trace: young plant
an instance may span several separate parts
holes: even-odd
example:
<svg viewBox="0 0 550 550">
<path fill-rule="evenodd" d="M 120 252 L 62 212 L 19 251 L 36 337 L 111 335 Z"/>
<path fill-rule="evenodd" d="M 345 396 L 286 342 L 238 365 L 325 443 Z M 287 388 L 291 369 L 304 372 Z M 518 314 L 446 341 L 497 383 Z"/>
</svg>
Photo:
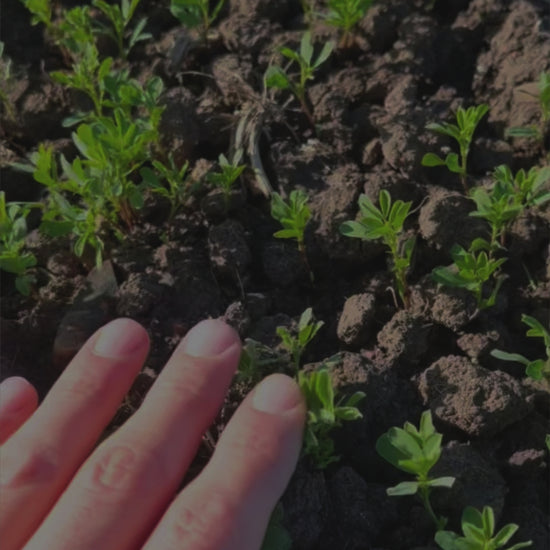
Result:
<svg viewBox="0 0 550 550">
<path fill-rule="evenodd" d="M 403 225 L 409 214 L 411 203 L 398 200 L 392 204 L 391 196 L 387 190 L 381 190 L 379 196 L 380 209 L 365 195 L 361 195 L 359 199 L 359 206 L 361 214 L 360 220 L 344 222 L 340 227 L 340 232 L 344 235 L 365 240 L 381 240 L 388 247 L 391 261 L 391 269 L 394 274 L 396 289 L 404 305 L 408 308 L 409 298 L 409 292 L 406 277 L 410 266 L 416 238 L 412 237 L 403 239 Z"/>
<path fill-rule="evenodd" d="M 287 358 L 270 347 L 250 338 L 246 338 L 241 354 L 237 371 L 238 380 L 246 383 L 250 385 L 255 385 L 261 381 L 265 376 L 274 372 L 279 372 L 283 371 Z"/>
<path fill-rule="evenodd" d="M 309 273 L 311 281 L 313 282 L 314 276 L 308 262 L 305 245 L 305 228 L 311 216 L 311 211 L 307 205 L 308 197 L 306 193 L 300 190 L 294 190 L 290 192 L 288 204 L 286 203 L 278 193 L 273 192 L 271 202 L 271 216 L 282 224 L 283 229 L 274 233 L 275 238 L 288 239 L 295 239 L 304 264 Z"/>
<path fill-rule="evenodd" d="M 515 176 L 507 165 L 501 165 L 495 169 L 494 176 L 496 182 L 510 189 L 510 193 L 514 195 L 514 202 L 522 206 L 522 208 L 536 207 L 550 201 L 550 192 L 546 184 L 550 181 L 550 167 L 532 167 L 527 173 L 524 169 L 520 169 Z"/>
<path fill-rule="evenodd" d="M 504 547 L 517 531 L 519 526 L 515 524 L 506 524 L 495 536 L 495 521 L 493 509 L 485 505 L 481 513 L 474 507 L 466 507 L 463 512 L 461 522 L 463 537 L 451 531 L 438 531 L 435 536 L 435 542 L 444 550 L 496 550 Z M 508 547 L 507 550 L 518 550 L 532 545 L 532 541 L 518 543 Z"/>
<path fill-rule="evenodd" d="M 491 351 L 491 355 L 496 358 L 506 361 L 517 362 L 526 366 L 526 374 L 530 377 L 536 380 L 541 380 L 545 377 L 550 383 L 550 332 L 537 320 L 530 316 L 523 314 L 520 320 L 528 326 L 527 336 L 533 337 L 542 338 L 545 348 L 547 357 L 544 359 L 529 360 L 521 354 L 511 353 L 496 349 Z"/>
<path fill-rule="evenodd" d="M 313 61 L 314 48 L 311 39 L 311 33 L 307 30 L 302 37 L 299 51 L 294 51 L 287 47 L 283 47 L 279 50 L 281 54 L 292 62 L 296 62 L 301 70 L 298 79 L 291 77 L 287 72 L 287 70 L 275 65 L 270 65 L 267 70 L 264 77 L 265 85 L 268 88 L 274 88 L 291 91 L 299 101 L 304 112 L 313 126 L 315 125 L 313 116 L 308 106 L 306 96 L 306 86 L 308 81 L 313 79 L 315 72 L 329 57 L 334 47 L 333 42 L 327 42 L 323 47 L 317 58 Z"/>
<path fill-rule="evenodd" d="M 192 190 L 192 186 L 187 178 L 188 162 L 185 162 L 180 168 L 176 164 L 171 153 L 168 159 L 168 166 L 157 160 L 152 161 L 153 168 L 145 167 L 140 170 L 140 174 L 146 187 L 154 193 L 164 197 L 170 202 L 169 223 L 173 220 L 177 211 L 186 201 L 189 197 Z M 163 185 L 162 181 L 166 182 L 167 186 Z"/>
<path fill-rule="evenodd" d="M 545 443 L 547 448 L 550 454 L 550 434 L 547 434 L 545 438 Z"/>
<path fill-rule="evenodd" d="M 96 46 L 92 43 L 84 43 L 80 48 L 78 59 L 74 63 L 71 71 L 53 71 L 50 75 L 52 79 L 67 88 L 76 90 L 82 92 L 88 96 L 92 102 L 95 116 L 99 116 L 103 115 L 105 88 L 104 82 L 112 67 L 113 59 L 109 57 L 100 62 L 99 58 L 99 54 Z M 81 121 L 85 119 L 85 116 L 79 115 L 75 121 Z"/>
<path fill-rule="evenodd" d="M 207 181 L 222 189 L 224 194 L 226 204 L 226 208 L 228 207 L 232 189 L 234 184 L 240 176 L 247 165 L 240 165 L 239 163 L 242 156 L 242 150 L 239 150 L 231 163 L 224 154 L 220 154 L 218 160 L 220 171 L 212 173 L 207 176 Z"/>
<path fill-rule="evenodd" d="M 210 27 L 219 14 L 224 4 L 225 0 L 218 0 L 214 7 L 210 12 L 210 4 L 209 0 L 171 0 L 170 5 L 170 11 L 182 24 L 191 29 L 192 28 L 200 27 L 202 39 L 206 41 Z"/>
<path fill-rule="evenodd" d="M 498 242 L 504 246 L 505 235 L 509 227 L 525 208 L 541 205 L 550 200 L 550 193 L 542 187 L 550 178 L 550 168 L 541 168 L 533 167 L 527 173 L 522 169 L 518 171 L 515 178 L 507 165 L 500 165 L 494 172 L 494 184 L 490 190 L 480 187 L 473 189 L 470 194 L 477 207 L 476 211 L 472 212 L 471 216 L 485 219 L 491 225 L 491 245 L 493 249 L 498 248 Z"/>
<path fill-rule="evenodd" d="M 141 41 L 149 39 L 152 35 L 143 31 L 147 21 L 146 17 L 142 18 L 129 34 L 127 28 L 140 1 L 141 0 L 121 0 L 121 4 L 110 4 L 103 0 L 93 0 L 92 5 L 97 8 L 107 17 L 109 24 L 106 24 L 100 21 L 96 21 L 96 32 L 111 37 L 117 45 L 119 55 L 125 60 L 128 54 L 135 44 Z M 125 45 L 125 39 L 128 34 L 128 38 L 127 45 Z"/>
<path fill-rule="evenodd" d="M 129 118 L 122 109 L 115 109 L 112 117 L 98 117 L 92 124 L 80 124 L 72 135 L 74 143 L 80 154 L 70 163 L 64 156 L 60 155 L 61 173 L 51 150 L 43 146 L 31 156 L 30 166 L 18 166 L 33 173 L 34 179 L 46 187 L 49 191 L 48 206 L 43 216 L 41 230 L 52 236 L 71 235 L 75 237 L 74 251 L 77 256 L 82 256 L 87 245 L 95 249 L 97 266 L 101 264 L 104 250 L 104 243 L 101 233 L 105 227 L 112 229 L 117 237 L 122 238 L 121 221 L 130 229 L 134 224 L 137 210 L 142 207 L 144 199 L 142 185 L 134 183 L 135 176 L 142 164 L 149 159 L 151 145 L 157 142 L 157 129 L 150 127 L 151 121 Z"/>
<path fill-rule="evenodd" d="M 489 191 L 481 187 L 476 188 L 471 191 L 470 196 L 476 204 L 476 210 L 470 213 L 470 216 L 485 219 L 489 224 L 491 228 L 491 236 L 490 245 L 492 250 L 496 250 L 500 245 L 504 245 L 506 233 L 512 222 L 516 219 L 523 209 L 522 205 L 516 202 L 513 188 L 497 180 Z"/>
<path fill-rule="evenodd" d="M 459 156 L 455 153 L 448 153 L 444 159 L 433 153 L 426 153 L 422 159 L 422 165 L 430 167 L 439 166 L 445 166 L 452 172 L 460 175 L 461 181 L 465 190 L 468 190 L 467 179 L 467 161 L 470 148 L 475 130 L 482 118 L 488 111 L 488 107 L 485 103 L 465 109 L 459 107 L 456 113 L 456 118 L 457 124 L 445 123 L 429 123 L 426 128 L 433 131 L 450 137 L 456 140 L 459 146 Z"/>
<path fill-rule="evenodd" d="M 446 518 L 436 516 L 430 502 L 430 492 L 435 487 L 442 487 L 451 488 L 456 478 L 450 477 L 431 478 L 429 472 L 438 461 L 441 454 L 442 435 L 434 430 L 430 409 L 422 413 L 418 430 L 410 421 L 405 423 L 403 428 L 392 427 L 389 431 L 379 437 L 376 443 L 376 450 L 382 457 L 398 469 L 416 476 L 416 480 L 403 482 L 387 490 L 388 496 L 418 495 L 427 512 L 439 531 L 446 525 Z"/>
<path fill-rule="evenodd" d="M 305 399 L 308 412 L 306 428 L 304 436 L 304 453 L 310 456 L 316 466 L 323 469 L 340 458 L 334 455 L 334 443 L 330 435 L 333 430 L 341 425 L 342 421 L 351 421 L 359 419 L 363 416 L 356 406 L 366 395 L 362 392 L 357 392 L 347 400 L 340 400 L 336 402 L 336 394 L 328 364 L 325 363 L 317 370 L 307 374 L 302 371 L 298 372 L 298 382 Z"/>
<path fill-rule="evenodd" d="M 448 267 L 436 267 L 432 272 L 432 276 L 435 282 L 444 286 L 459 288 L 464 288 L 473 293 L 476 299 L 477 308 L 481 310 L 495 305 L 498 292 L 504 280 L 502 276 L 495 277 L 495 273 L 506 260 L 506 258 L 494 259 L 491 254 L 492 248 L 491 244 L 483 239 L 475 239 L 467 251 L 459 245 L 454 245 L 450 251 L 454 264 Z M 485 298 L 485 284 L 494 278 L 493 288 L 489 296 Z"/>
<path fill-rule="evenodd" d="M 24 251 L 27 232 L 27 223 L 26 219 L 31 208 L 36 205 L 21 203 L 6 203 L 5 192 L 0 190 L 0 269 L 16 276 L 15 283 L 16 289 L 22 294 L 26 296 L 30 294 L 32 284 L 36 281 L 31 271 L 37 262 L 35 257 L 32 253 Z"/>
<path fill-rule="evenodd" d="M 340 47 L 345 48 L 350 47 L 353 41 L 352 36 L 352 30 L 356 25 L 365 15 L 374 2 L 374 0 L 328 0 L 328 6 L 329 10 L 326 19 L 326 23 L 337 28 L 341 31 Z"/>
<path fill-rule="evenodd" d="M 276 330 L 277 334 L 281 339 L 283 348 L 287 350 L 291 357 L 295 370 L 298 371 L 300 367 L 300 360 L 303 353 L 308 344 L 315 336 L 319 330 L 324 325 L 324 321 L 314 321 L 312 308 L 307 308 L 301 315 L 297 327 L 297 334 L 293 335 L 289 330 L 284 327 L 278 327 Z"/>
<path fill-rule="evenodd" d="M 52 18 L 52 4 L 51 0 L 21 0 L 22 3 L 31 14 L 31 25 L 44 24 L 48 32 L 51 33 L 54 28 L 54 24 Z"/>
<path fill-rule="evenodd" d="M 550 119 L 550 72 L 541 72 L 538 84 L 538 94 L 535 96 L 539 102 L 540 110 L 540 117 L 539 124 L 523 127 L 512 127 L 507 130 L 506 135 L 510 137 L 536 139 L 544 150 L 544 141 Z"/>
</svg>

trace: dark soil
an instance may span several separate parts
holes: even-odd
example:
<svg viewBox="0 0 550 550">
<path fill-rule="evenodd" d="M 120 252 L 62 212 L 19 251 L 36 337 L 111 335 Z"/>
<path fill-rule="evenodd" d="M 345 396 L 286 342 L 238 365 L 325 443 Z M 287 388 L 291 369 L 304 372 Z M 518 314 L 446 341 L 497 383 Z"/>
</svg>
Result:
<svg viewBox="0 0 550 550">
<path fill-rule="evenodd" d="M 48 240 L 33 231 L 28 244 L 39 260 L 38 283 L 29 299 L 15 293 L 11 276 L 2 275 L 2 376 L 25 375 L 44 396 L 86 337 L 114 316 L 130 316 L 146 326 L 152 339 L 152 353 L 114 427 L 132 412 L 180 339 L 199 319 L 224 316 L 246 337 L 276 346 L 275 327 L 293 322 L 309 306 L 325 325 L 306 353 L 305 362 L 318 362 L 342 350 L 343 360 L 334 373 L 342 395 L 364 390 L 363 419 L 343 427 L 335 437 L 340 461 L 321 473 L 303 458 L 283 499 L 285 522 L 297 550 L 434 550 L 433 526 L 414 497 L 390 498 L 384 489 L 408 478 L 384 462 L 375 452 L 375 440 L 390 427 L 418 421 L 423 410 L 431 409 L 437 429 L 443 433 L 444 451 L 436 474 L 456 476 L 454 489 L 435 490 L 434 505 L 457 531 L 463 507 L 492 505 L 499 523 L 514 522 L 521 526 L 515 541 L 532 539 L 534 550 L 550 549 L 550 476 L 544 437 L 550 430 L 550 394 L 547 386 L 526 379 L 521 365 L 500 362 L 488 354 L 494 347 L 541 358 L 545 350 L 526 336 L 521 313 L 547 320 L 550 291 L 550 205 L 529 212 L 513 226 L 507 245 L 509 259 L 503 268 L 508 276 L 495 306 L 479 314 L 471 294 L 436 287 L 429 275 L 434 266 L 450 264 L 449 247 L 486 235 L 486 224 L 467 215 L 473 208 L 455 174 L 420 166 L 423 153 L 455 146 L 424 128 L 428 122 L 449 120 L 456 106 L 487 103 L 491 110 L 478 129 L 469 163 L 471 187 L 487 182 L 494 167 L 504 162 L 514 170 L 544 164 L 545 157 L 533 141 L 504 139 L 505 128 L 536 123 L 537 105 L 520 92 L 550 66 L 550 9 L 547 0 L 438 0 L 389 0 L 377 2 L 359 26 L 354 46 L 332 55 L 308 90 L 316 127 L 314 131 L 297 103 L 278 93 L 272 103 L 261 96 L 262 77 L 277 45 L 297 46 L 304 28 L 298 1 L 228 0 L 207 46 L 192 40 L 159 0 L 141 3 L 155 40 L 139 45 L 129 58 L 132 74 L 142 80 L 158 74 L 166 84 L 162 142 L 190 165 L 197 180 L 230 148 L 239 118 L 254 111 L 259 122 L 261 160 L 272 188 L 286 194 L 296 187 L 308 192 L 313 215 L 307 231 L 306 246 L 314 284 L 294 244 L 274 239 L 277 228 L 251 169 L 247 170 L 227 212 L 208 186 L 168 225 L 166 204 L 149 199 L 139 221 L 123 242 L 113 243 L 108 264 L 99 272 L 71 254 L 69 240 Z M 2 39 L 16 75 L 9 92 L 17 116 L 0 118 L 0 183 L 9 200 L 41 200 L 42 188 L 29 176 L 9 168 L 47 140 L 59 151 L 71 151 L 70 132 L 60 124 L 73 108 L 72 98 L 48 77 L 49 71 L 64 68 L 62 55 L 44 39 L 41 27 L 30 27 L 29 15 L 17 0 L 3 0 Z M 381 189 L 414 205 L 408 230 L 418 235 L 416 257 L 410 277 L 411 303 L 407 311 L 396 308 L 383 247 L 346 238 L 337 231 L 341 222 L 355 217 L 361 192 L 376 200 Z M 218 432 L 242 395 L 236 386 L 221 413 Z M 320 25 L 318 41 L 335 33 Z M 203 448 L 196 468 L 209 456 Z"/>
</svg>

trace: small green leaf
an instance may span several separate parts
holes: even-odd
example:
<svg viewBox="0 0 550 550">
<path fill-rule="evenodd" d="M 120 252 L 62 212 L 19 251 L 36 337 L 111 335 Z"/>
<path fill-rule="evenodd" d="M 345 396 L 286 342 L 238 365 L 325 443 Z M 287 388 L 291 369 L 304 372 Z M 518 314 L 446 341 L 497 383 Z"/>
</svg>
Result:
<svg viewBox="0 0 550 550">
<path fill-rule="evenodd" d="M 402 482 L 395 486 L 387 489 L 386 493 L 390 496 L 400 496 L 413 495 L 417 493 L 419 488 L 418 482 L 406 481 L 408 482 Z"/>
<path fill-rule="evenodd" d="M 437 155 L 433 153 L 426 153 L 423 157 L 421 162 L 423 166 L 432 167 L 445 165 L 445 160 L 444 160 Z"/>
</svg>

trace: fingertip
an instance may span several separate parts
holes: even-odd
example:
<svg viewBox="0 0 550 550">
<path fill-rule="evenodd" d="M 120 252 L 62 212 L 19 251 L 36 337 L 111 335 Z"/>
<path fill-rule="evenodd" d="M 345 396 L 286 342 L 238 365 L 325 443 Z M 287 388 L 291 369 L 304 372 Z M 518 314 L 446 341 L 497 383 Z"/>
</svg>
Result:
<svg viewBox="0 0 550 550">
<path fill-rule="evenodd" d="M 16 376 L 5 379 L 0 385 L 0 414 L 14 414 L 21 410 L 34 409 L 38 406 L 38 393 L 32 384 L 22 377 Z"/>
<path fill-rule="evenodd" d="M 129 318 L 118 318 L 103 326 L 96 334 L 93 345 L 92 352 L 95 355 L 107 358 L 124 358 L 137 352 L 137 351 L 149 346 L 149 337 L 144 327 L 137 322 Z"/>
<path fill-rule="evenodd" d="M 181 344 L 181 349 L 188 355 L 199 357 L 217 356 L 234 346 L 241 343 L 238 333 L 229 325 L 220 319 L 208 319 L 200 322 L 192 328 L 187 334 Z"/>
<path fill-rule="evenodd" d="M 252 398 L 252 405 L 254 409 L 271 414 L 284 414 L 300 405 L 304 404 L 303 396 L 298 385 L 294 379 L 284 374 L 276 373 L 265 378 L 255 389 Z"/>
</svg>

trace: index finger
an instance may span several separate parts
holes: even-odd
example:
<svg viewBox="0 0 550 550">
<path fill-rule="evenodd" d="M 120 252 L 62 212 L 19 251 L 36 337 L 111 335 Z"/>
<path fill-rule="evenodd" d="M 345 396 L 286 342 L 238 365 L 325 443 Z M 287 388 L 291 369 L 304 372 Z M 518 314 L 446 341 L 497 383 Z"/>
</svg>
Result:
<svg viewBox="0 0 550 550">
<path fill-rule="evenodd" d="M 131 319 L 117 319 L 101 329 L 92 336 L 69 365 L 37 411 L 25 424 L 1 449 L 0 489 L 2 494 L 0 502 L 0 528 L 3 550 L 20 548 L 42 521 L 63 490 L 92 449 L 130 387 L 148 354 L 149 342 L 145 329 Z"/>
</svg>

